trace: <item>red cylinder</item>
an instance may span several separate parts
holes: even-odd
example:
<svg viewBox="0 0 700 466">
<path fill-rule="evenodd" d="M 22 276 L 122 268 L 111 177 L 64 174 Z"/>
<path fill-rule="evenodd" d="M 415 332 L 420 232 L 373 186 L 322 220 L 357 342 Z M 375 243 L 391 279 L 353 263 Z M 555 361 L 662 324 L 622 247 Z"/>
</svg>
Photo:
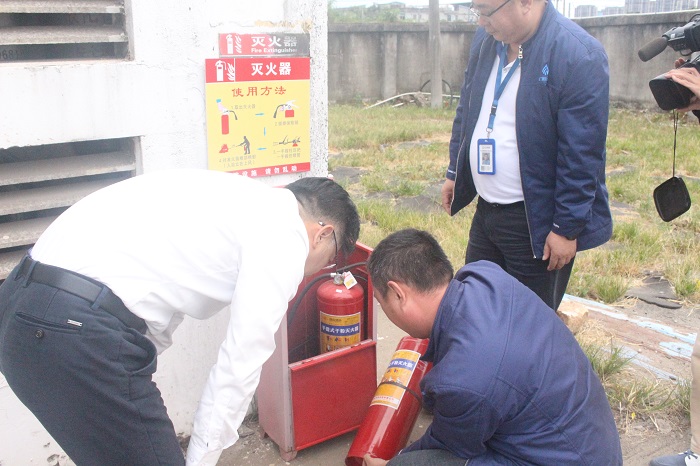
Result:
<svg viewBox="0 0 700 466">
<path fill-rule="evenodd" d="M 362 315 L 364 308 L 364 290 L 358 283 L 348 289 L 343 283 L 337 284 L 332 280 L 328 280 L 317 289 L 317 307 L 320 314 L 320 352 L 323 353 L 344 347 L 353 345 L 361 341 Z"/>
<path fill-rule="evenodd" d="M 406 444 L 419 414 L 422 400 L 419 383 L 430 368 L 429 363 L 418 360 L 426 351 L 429 340 L 405 336 L 399 343 L 388 367 L 375 393 L 374 397 L 345 459 L 346 466 L 362 466 L 364 455 L 369 453 L 371 456 L 388 460 L 394 457 Z M 408 387 L 408 391 L 400 386 Z"/>
</svg>

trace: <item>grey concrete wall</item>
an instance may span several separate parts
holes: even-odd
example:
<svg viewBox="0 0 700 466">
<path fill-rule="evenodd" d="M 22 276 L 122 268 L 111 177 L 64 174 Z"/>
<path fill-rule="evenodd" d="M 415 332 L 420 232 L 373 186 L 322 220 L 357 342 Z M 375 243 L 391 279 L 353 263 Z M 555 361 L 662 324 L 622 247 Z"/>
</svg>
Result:
<svg viewBox="0 0 700 466">
<path fill-rule="evenodd" d="M 345 102 L 363 100 L 380 100 L 402 93 L 416 91 L 430 79 L 428 24 L 398 23 L 373 24 L 329 24 L 329 55 L 328 59 L 329 73 L 329 101 L 334 102 Z M 443 80 L 450 84 L 455 94 L 459 93 L 468 57 L 468 49 L 477 26 L 458 23 L 442 23 L 441 28 L 441 55 Z M 427 85 L 424 91 L 429 92 L 431 86 Z"/>
<path fill-rule="evenodd" d="M 659 37 L 670 29 L 687 23 L 693 15 L 700 12 L 700 10 L 659 14 L 630 15 L 579 19 L 578 23 L 603 44 L 608 55 L 610 68 L 610 88 L 611 100 L 646 107 L 657 107 L 648 85 L 649 80 L 672 68 L 675 60 L 681 55 L 668 47 L 664 52 L 645 63 L 637 55 L 638 50 L 650 41 Z"/>
<path fill-rule="evenodd" d="M 328 37 L 329 101 L 334 102 L 377 101 L 403 93 L 417 91 L 430 77 L 428 24 L 398 23 L 374 24 L 330 24 Z M 656 104 L 648 86 L 649 80 L 673 67 L 673 62 L 681 55 L 669 48 L 661 54 L 645 63 L 640 60 L 637 53 L 642 46 L 674 27 L 686 24 L 699 10 L 682 12 L 585 18 L 576 21 L 601 42 L 608 53 L 611 79 L 610 88 L 611 100 L 636 106 L 655 108 Z M 477 25 L 462 23 L 441 23 L 441 55 L 443 80 L 448 82 L 455 94 L 459 93 L 469 53 L 469 47 Z M 424 90 L 429 93 L 429 84 Z"/>
</svg>

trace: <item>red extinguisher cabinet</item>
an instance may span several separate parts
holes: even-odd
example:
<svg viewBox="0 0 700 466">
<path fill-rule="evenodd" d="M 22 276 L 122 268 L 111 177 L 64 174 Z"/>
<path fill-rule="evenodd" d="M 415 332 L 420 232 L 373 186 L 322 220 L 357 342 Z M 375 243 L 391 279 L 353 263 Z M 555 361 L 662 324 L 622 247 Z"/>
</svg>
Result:
<svg viewBox="0 0 700 466">
<path fill-rule="evenodd" d="M 318 289 L 329 280 L 320 279 L 300 297 L 300 292 L 319 276 L 328 274 L 328 270 L 319 272 L 316 276 L 308 277 L 301 283 L 297 296 L 290 303 L 289 309 L 295 308 L 293 318 L 288 313 L 275 336 L 276 348 L 269 360 L 264 364 L 257 392 L 259 425 L 263 434 L 268 436 L 278 445 L 281 456 L 286 462 L 292 460 L 300 450 L 357 429 L 363 420 L 373 397 L 377 384 L 376 350 L 377 332 L 377 317 L 374 311 L 372 285 L 365 265 L 358 265 L 350 269 L 362 290 L 359 342 L 323 353 L 320 347 L 321 312 L 317 295 Z M 366 263 L 371 252 L 370 247 L 357 243 L 355 251 L 345 260 L 343 265 Z M 321 299 L 321 309 L 325 302 Z M 357 300 L 357 295 L 350 298 Z"/>
</svg>

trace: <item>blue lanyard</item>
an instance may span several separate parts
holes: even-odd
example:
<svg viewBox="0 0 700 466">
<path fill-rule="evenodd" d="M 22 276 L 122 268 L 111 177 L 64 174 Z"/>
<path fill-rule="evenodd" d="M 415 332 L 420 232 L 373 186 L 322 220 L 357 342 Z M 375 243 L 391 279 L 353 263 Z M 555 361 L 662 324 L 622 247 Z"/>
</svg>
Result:
<svg viewBox="0 0 700 466">
<path fill-rule="evenodd" d="M 520 64 L 522 52 L 519 48 L 519 53 L 511 68 L 502 82 L 502 70 L 505 65 L 507 65 L 507 50 L 508 46 L 505 43 L 499 56 L 499 63 L 495 85 L 494 99 L 491 107 L 491 111 L 487 128 L 487 137 L 492 132 L 500 96 L 501 96 L 508 82 Z"/>
</svg>

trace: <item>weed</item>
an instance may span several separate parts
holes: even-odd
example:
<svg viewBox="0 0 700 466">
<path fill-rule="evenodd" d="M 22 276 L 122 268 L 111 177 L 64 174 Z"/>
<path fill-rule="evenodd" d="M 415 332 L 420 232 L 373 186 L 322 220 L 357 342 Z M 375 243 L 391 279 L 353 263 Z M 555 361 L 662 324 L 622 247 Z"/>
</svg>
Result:
<svg viewBox="0 0 700 466">
<path fill-rule="evenodd" d="M 685 379 L 681 379 L 676 383 L 675 392 L 675 403 L 681 415 L 690 418 L 690 409 L 691 387 L 691 381 Z"/>
<path fill-rule="evenodd" d="M 595 343 L 585 342 L 581 342 L 581 347 L 591 363 L 593 368 L 603 383 L 607 381 L 613 376 L 620 373 L 629 363 L 633 357 L 626 355 L 622 347 L 614 346 L 611 341 L 609 349 Z"/>
<path fill-rule="evenodd" d="M 614 337 L 595 323 L 587 323 L 576 336 L 577 340 L 602 383 L 612 409 L 617 413 L 618 427 L 622 430 L 626 430 L 632 422 L 638 418 L 651 419 L 654 423 L 657 413 L 675 413 L 682 416 L 689 412 L 689 400 L 690 386 L 683 380 L 675 384 L 668 380 L 650 379 L 631 370 L 631 364 L 634 360 L 633 353 L 615 343 Z"/>
<path fill-rule="evenodd" d="M 675 407 L 674 392 L 674 387 L 669 381 L 653 380 L 636 377 L 630 377 L 624 380 L 620 379 L 607 382 L 604 386 L 607 396 L 613 410 L 618 413 L 618 423 L 626 427 L 638 417 L 645 417 L 650 418 L 657 413 L 671 410 Z"/>
</svg>

